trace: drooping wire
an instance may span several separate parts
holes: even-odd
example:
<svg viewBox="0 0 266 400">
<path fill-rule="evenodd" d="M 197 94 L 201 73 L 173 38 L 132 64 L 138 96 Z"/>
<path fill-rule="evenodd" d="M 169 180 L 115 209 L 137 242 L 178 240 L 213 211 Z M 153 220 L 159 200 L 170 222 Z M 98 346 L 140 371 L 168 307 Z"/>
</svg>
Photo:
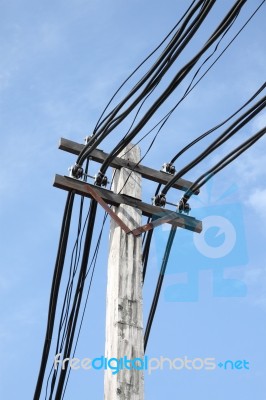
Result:
<svg viewBox="0 0 266 400">
<path fill-rule="evenodd" d="M 99 251 L 101 243 L 104 226 L 108 215 L 106 212 L 103 219 L 102 225 L 95 249 L 94 254 L 91 261 L 90 266 L 86 274 L 85 279 L 86 279 L 92 267 L 92 271 L 91 275 L 88 289 L 82 314 L 80 323 L 76 340 L 74 348 L 72 357 L 76 356 L 75 355 L 79 340 L 82 327 L 84 320 L 86 310 L 90 293 L 93 279 L 96 265 L 97 263 Z M 69 379 L 71 371 L 71 369 L 69 369 L 68 373 L 67 378 L 63 392 L 62 400 L 64 399 L 65 394 Z"/>
<path fill-rule="evenodd" d="M 168 86 L 142 118 L 139 122 L 127 137 L 127 138 L 119 142 L 118 144 L 112 151 L 103 163 L 100 171 L 103 175 L 111 162 L 117 155 L 138 133 L 149 120 L 152 116 L 186 76 L 200 58 L 207 50 L 223 33 L 227 28 L 243 6 L 245 1 L 238 0 L 237 3 L 230 11 L 220 24 L 219 26 L 211 36 L 200 51 L 176 74 L 174 78 Z"/>
<path fill-rule="evenodd" d="M 60 236 L 56 260 L 55 265 L 53 278 L 50 297 L 47 325 L 45 339 L 42 356 L 41 363 L 36 386 L 34 396 L 34 400 L 39 400 L 41 393 L 45 372 L 50 350 L 55 318 L 57 303 L 63 268 L 68 240 L 73 206 L 75 194 L 74 191 L 68 192 L 62 223 Z"/>
<path fill-rule="evenodd" d="M 83 293 L 88 261 L 92 240 L 92 238 L 95 222 L 97 207 L 97 203 L 95 200 L 91 200 L 90 212 L 90 216 L 88 221 L 85 240 L 83 250 L 81 265 L 76 290 L 68 323 L 68 328 L 63 358 L 69 358 L 71 354 L 71 351 L 74 338 L 77 321 Z M 61 398 L 67 373 L 70 365 L 67 365 L 67 368 L 60 370 L 56 393 L 55 398 Z"/>
<path fill-rule="evenodd" d="M 89 216 L 89 211 L 86 217 L 82 231 L 81 230 L 82 219 L 83 215 L 84 201 L 84 197 L 81 195 L 80 202 L 77 235 L 72 251 L 69 272 L 68 281 L 66 287 L 64 299 L 59 322 L 59 326 L 57 336 L 55 355 L 62 351 L 65 339 L 70 305 L 74 280 L 77 270 L 81 253 L 81 245 L 85 228 L 86 222 Z M 53 373 L 51 384 L 51 389 L 55 384 L 57 373 L 54 369 L 52 364 L 47 380 L 45 391 L 45 399 L 47 399 L 49 381 Z M 89 160 L 87 160 L 85 169 L 84 180 L 85 181 L 88 179 L 86 178 L 89 166 Z M 62 333 L 61 343 L 59 345 L 61 334 Z"/>
<path fill-rule="evenodd" d="M 266 81 L 245 103 L 226 119 L 201 135 L 184 147 L 172 158 L 171 163 L 174 163 L 178 157 L 179 157 L 186 151 L 195 144 L 216 130 L 224 125 L 229 121 L 241 111 L 249 104 L 264 90 L 266 86 Z M 150 230 L 145 236 L 143 240 L 143 281 L 145 281 L 145 278 L 147 267 L 149 256 L 149 251 L 153 234 L 153 230 Z M 162 185 L 159 184 L 154 195 L 156 197 L 159 193 Z M 151 221 L 151 218 L 148 218 L 147 224 Z"/>
<path fill-rule="evenodd" d="M 131 174 L 136 169 L 150 151 L 152 147 L 160 132 L 174 111 L 177 107 L 188 95 L 197 85 L 206 74 L 206 71 L 203 76 L 198 79 L 196 83 L 192 86 L 193 81 L 201 69 L 204 65 L 214 54 L 217 50 L 221 42 L 236 20 L 239 13 L 238 13 L 235 18 L 231 23 L 218 42 L 213 51 L 203 62 L 194 75 L 189 85 L 181 99 L 177 103 L 161 120 L 140 139 L 128 150 L 119 157 L 122 157 L 134 147 L 136 146 L 145 138 L 161 123 L 161 125 L 157 131 L 150 145 L 144 155 L 135 165 L 132 169 Z M 133 122 L 134 122 L 142 106 L 142 104 L 139 109 Z M 161 185 L 160 184 L 155 195 L 157 195 L 160 189 Z M 144 263 L 144 278 L 145 276 L 146 266 Z M 224 121 L 220 126 L 226 123 L 228 121 Z M 130 175 L 129 175 L 124 185 L 125 186 Z M 228 118 L 228 120 L 234 116 L 235 114 Z M 218 129 L 218 126 L 211 131 Z M 128 135 L 129 131 L 128 131 L 124 139 Z M 210 133 L 210 132 L 204 135 L 206 136 Z M 215 61 L 221 57 L 219 56 Z M 197 139 L 201 141 L 201 138 Z M 233 42 L 231 40 L 230 44 Z M 215 64 L 213 62 L 212 66 Z M 239 109 L 236 113 L 240 111 Z M 131 128 L 133 126 L 132 122 Z M 170 161 L 173 162 L 175 161 Z"/>
<path fill-rule="evenodd" d="M 170 232 L 163 258 L 157 283 L 152 303 L 150 310 L 146 327 L 144 337 L 144 353 L 146 350 L 147 346 L 149 337 L 157 307 L 164 278 L 171 250 L 176 233 L 176 228 L 172 227 Z"/>
<path fill-rule="evenodd" d="M 67 324 L 62 323 L 67 320 L 69 313 L 69 308 L 71 300 L 74 280 L 76 274 L 80 259 L 81 255 L 81 249 L 83 237 L 87 220 L 88 220 L 90 211 L 88 211 L 83 227 L 81 232 L 81 226 L 83 214 L 84 200 L 86 199 L 82 195 L 80 201 L 80 206 L 78 224 L 78 230 L 76 240 L 72 252 L 70 265 L 69 276 L 66 289 L 62 310 L 60 319 L 59 328 L 58 339 L 57 343 L 56 352 L 60 351 L 58 347 L 60 338 L 60 333 L 64 324 L 64 327 L 60 349 L 62 351 L 65 335 Z M 87 160 L 83 178 L 83 181 L 86 182 L 87 181 L 87 177 L 89 166 L 89 160 Z M 67 306 L 64 318 L 63 317 L 65 306 L 67 303 Z M 74 262 L 73 264 L 73 256 L 75 253 Z"/>
<path fill-rule="evenodd" d="M 103 127 L 93 134 L 98 136 L 102 134 L 104 130 L 108 128 L 116 115 L 119 111 L 126 103 L 144 84 L 147 80 L 151 77 L 150 81 L 144 90 L 140 95 L 137 100 L 134 101 L 134 106 L 151 90 L 156 83 L 156 78 L 163 65 L 168 62 L 170 68 L 170 62 L 175 60 L 169 60 L 169 56 L 172 50 L 175 50 L 178 43 L 184 39 L 187 33 L 185 29 L 188 23 L 197 11 L 202 4 L 202 10 L 204 10 L 206 2 L 211 0 L 199 0 L 195 6 L 190 8 L 186 14 L 188 14 L 183 23 L 174 36 L 170 42 L 163 51 L 159 57 L 153 65 L 149 70 L 140 80 L 133 88 L 129 93 L 108 115 L 105 119 L 105 123 Z M 92 143 L 88 143 L 89 147 Z M 154 75 L 152 78 L 152 73 Z"/>
<path fill-rule="evenodd" d="M 80 213 L 79 218 L 77 239 L 76 240 L 72 251 L 70 267 L 69 276 L 66 289 L 62 308 L 59 325 L 59 330 L 57 336 L 57 343 L 56 347 L 55 354 L 58 354 L 62 352 L 66 337 L 67 324 L 69 313 L 73 288 L 74 280 L 77 270 L 81 254 L 81 246 L 85 229 L 89 216 L 89 212 L 88 212 L 84 222 L 82 230 L 81 229 L 82 210 L 83 208 L 84 198 L 81 196 Z M 52 365 L 47 379 L 45 395 L 45 399 L 47 399 L 48 393 L 48 387 L 50 378 L 53 372 L 53 376 L 51 384 L 51 392 L 55 384 L 56 379 L 57 375 L 57 370 L 54 370 L 53 365 Z M 61 337 L 61 341 L 59 346 L 60 337 Z M 62 337 L 60 336 L 62 331 Z M 73 256 L 75 252 L 75 257 Z"/>
<path fill-rule="evenodd" d="M 118 111 L 116 107 L 111 120 L 107 122 L 106 128 L 103 128 L 98 132 L 94 136 L 77 158 L 77 164 L 81 165 L 87 157 L 91 151 L 95 149 L 101 142 L 134 108 L 138 103 L 154 86 L 161 78 L 160 74 L 154 79 L 152 79 L 151 84 L 147 86 L 139 97 L 133 101 L 133 104 L 128 108 L 126 112 L 124 111 L 120 117 L 113 118 Z M 197 22 L 196 26 L 197 30 L 210 11 L 211 7 L 215 4 L 213 0 L 206 1 L 207 5 L 203 5 L 203 12 L 202 10 L 197 18 L 196 16 Z M 190 34 L 188 38 L 185 38 L 182 48 L 188 43 L 194 33 L 196 28 Z M 112 126 L 109 126 L 110 123 L 112 123 Z M 171 64 L 170 62 L 169 68 Z"/>
<path fill-rule="evenodd" d="M 166 41 L 180 24 L 184 19 L 194 4 L 195 4 L 196 0 L 193 0 L 191 4 L 188 8 L 183 15 L 171 30 L 160 43 L 136 68 L 128 77 L 119 87 L 109 101 L 100 116 L 98 120 L 94 129 L 93 134 L 95 134 L 101 122 L 102 118 L 116 96 L 119 92 L 135 73 L 152 57 Z M 109 116 L 108 114 L 106 118 Z M 105 121 L 104 119 L 103 122 Z"/>
<path fill-rule="evenodd" d="M 201 161 L 217 148 L 220 146 L 236 133 L 246 124 L 250 121 L 265 107 L 266 103 L 266 96 L 261 99 L 241 116 L 232 124 L 214 141 L 199 155 L 183 168 L 166 184 L 161 192 L 161 194 L 165 196 L 170 188 L 174 185 L 173 184 L 187 172 L 194 167 Z"/>
<path fill-rule="evenodd" d="M 214 166 L 206 172 L 199 177 L 191 186 L 186 192 L 183 197 L 186 202 L 194 194 L 196 190 L 199 190 L 202 186 L 206 184 L 208 180 L 212 178 L 216 174 L 237 158 L 244 152 L 258 141 L 266 132 L 266 126 L 243 143 L 237 147 L 223 158 Z"/>
<path fill-rule="evenodd" d="M 195 83 L 193 86 L 191 86 L 195 78 L 199 71 L 205 63 L 207 59 L 203 62 L 192 79 L 189 86 L 182 97 L 170 111 L 151 129 L 141 138 L 137 141 L 135 145 L 138 145 L 142 141 L 149 135 L 150 135 L 155 128 L 162 123 L 164 124 L 159 129 L 161 130 L 164 125 L 178 106 L 187 96 L 199 83 L 207 74 L 228 49 L 253 18 L 265 2 L 265 0 L 263 0 L 247 20 L 233 37 L 223 50 L 202 75 Z M 203 135 L 197 138 L 195 142 L 190 142 L 187 147 L 185 147 L 179 152 L 173 158 L 171 162 L 175 162 L 178 157 L 182 154 L 189 148 L 202 139 L 208 135 L 208 133 L 204 133 Z M 235 115 L 232 115 L 229 119 L 230 119 Z M 220 39 L 219 43 L 222 41 Z M 227 122 L 225 120 L 224 124 Z M 218 48 L 217 44 L 216 49 Z"/>
<path fill-rule="evenodd" d="M 71 338 L 70 337 L 68 334 L 67 338 L 68 342 L 69 342 Z M 88 270 L 86 274 L 85 276 L 87 276 L 88 272 Z M 74 328 L 74 332 L 75 334 L 75 330 Z M 78 304 L 78 303 L 77 302 L 77 304 Z"/>
<path fill-rule="evenodd" d="M 216 174 L 239 157 L 242 153 L 246 151 L 252 146 L 260 139 L 261 139 L 266 132 L 266 126 L 243 143 L 228 154 L 218 163 L 198 178 L 197 180 L 185 194 L 183 197 L 184 201 L 187 201 L 194 192 L 202 187 L 209 180 Z M 157 283 L 152 303 L 149 314 L 144 337 L 144 351 L 146 351 L 151 330 L 157 307 L 168 262 L 176 232 L 176 228 L 172 228 L 169 234 L 165 251 L 161 266 L 160 272 Z"/>
</svg>

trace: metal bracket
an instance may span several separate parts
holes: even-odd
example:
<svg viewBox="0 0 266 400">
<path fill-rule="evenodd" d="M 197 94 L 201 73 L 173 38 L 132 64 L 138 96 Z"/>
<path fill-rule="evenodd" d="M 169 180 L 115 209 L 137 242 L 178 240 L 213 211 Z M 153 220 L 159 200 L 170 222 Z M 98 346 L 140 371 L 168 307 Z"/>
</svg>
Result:
<svg viewBox="0 0 266 400">
<path fill-rule="evenodd" d="M 176 212 L 170 212 L 162 217 L 159 218 L 149 223 L 139 227 L 132 230 L 131 231 L 128 227 L 117 215 L 108 205 L 96 192 L 91 186 L 87 186 L 86 189 L 91 196 L 98 202 L 111 217 L 120 227 L 122 229 L 128 234 L 131 233 L 135 236 L 138 236 L 145 232 L 150 230 L 164 223 L 166 223 L 176 218 Z"/>
<path fill-rule="evenodd" d="M 127 234 L 132 232 L 133 233 L 127 226 L 115 213 L 102 198 L 102 197 L 98 195 L 94 189 L 90 186 L 86 186 L 86 189 L 91 196 L 96 200 L 113 219 L 120 227 L 120 228 L 124 230 Z"/>
<path fill-rule="evenodd" d="M 94 198 L 117 223 L 126 233 L 131 233 L 136 236 L 153 228 L 163 223 L 168 223 L 175 227 L 179 227 L 191 230 L 192 231 L 200 233 L 202 230 L 202 222 L 194 218 L 171 210 L 167 210 L 144 202 L 126 195 L 116 194 L 108 190 L 73 178 L 56 175 L 54 183 L 54 186 L 64 190 L 75 190 L 77 194 L 88 197 Z M 138 227 L 134 229 L 130 229 L 116 214 L 108 205 L 119 207 L 120 204 L 123 204 L 140 209 L 143 215 L 154 218 L 159 217 L 148 224 Z"/>
<path fill-rule="evenodd" d="M 130 232 L 137 236 L 141 235 L 141 234 L 157 227 L 164 223 L 167 223 L 176 218 L 177 215 L 176 212 L 169 212 L 169 214 L 165 214 L 164 216 L 157 219 L 149 223 L 134 229 Z"/>
</svg>

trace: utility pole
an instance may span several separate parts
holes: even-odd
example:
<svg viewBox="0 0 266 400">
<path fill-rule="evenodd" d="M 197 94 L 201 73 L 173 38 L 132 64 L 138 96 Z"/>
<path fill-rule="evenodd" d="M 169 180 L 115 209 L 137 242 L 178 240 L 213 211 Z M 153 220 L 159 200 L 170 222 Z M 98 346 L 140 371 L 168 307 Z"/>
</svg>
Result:
<svg viewBox="0 0 266 400">
<path fill-rule="evenodd" d="M 141 237 L 128 234 L 119 226 L 115 220 L 111 219 L 109 243 L 110 243 L 108 263 L 108 269 L 106 319 L 106 341 L 105 354 L 106 358 L 126 359 L 144 358 L 143 333 L 142 286 L 142 248 Z M 104 400 L 144 400 L 144 383 L 143 370 L 131 369 L 126 369 L 125 364 L 119 373 L 114 375 L 110 369 L 105 370 L 104 395 Z M 141 175 L 124 168 L 114 171 L 113 192 L 128 195 L 141 200 Z M 115 214 L 132 230 L 140 226 L 142 215 L 141 210 L 123 204 L 115 208 Z M 123 152 L 127 154 L 123 157 L 134 164 L 140 161 L 140 148 L 129 145 Z"/>
<path fill-rule="evenodd" d="M 85 182 L 72 176 L 71 171 L 69 176 L 55 175 L 54 186 L 67 191 L 73 190 L 76 194 L 96 200 L 111 217 L 110 235 L 109 239 L 110 243 L 108 267 L 106 326 L 106 344 L 105 355 L 108 360 L 113 359 L 112 367 L 117 367 L 118 360 L 122 359 L 123 364 L 118 373 L 110 368 L 106 368 L 104 386 L 104 400 L 144 400 L 144 381 L 140 363 L 132 366 L 131 361 L 137 359 L 143 362 L 144 354 L 142 294 L 142 252 L 141 234 L 164 223 L 170 224 L 173 230 L 178 227 L 200 233 L 202 229 L 202 222 L 191 216 L 141 201 L 141 180 L 145 179 L 165 185 L 171 180 L 174 170 L 170 168 L 170 171 L 159 171 L 137 163 L 140 159 L 140 148 L 129 144 L 121 156 L 112 160 L 111 165 L 114 169 L 115 174 L 111 191 L 98 185 Z M 78 155 L 85 146 L 61 137 L 59 148 L 72 154 Z M 108 154 L 99 149 L 93 149 L 89 156 L 92 161 L 101 164 L 107 159 Z M 193 183 L 184 179 L 180 179 L 173 185 L 173 189 L 186 191 Z M 151 218 L 149 223 L 142 225 L 142 215 Z M 125 357 L 129 363 L 125 365 Z M 94 178 L 88 174 L 88 178 Z"/>
</svg>

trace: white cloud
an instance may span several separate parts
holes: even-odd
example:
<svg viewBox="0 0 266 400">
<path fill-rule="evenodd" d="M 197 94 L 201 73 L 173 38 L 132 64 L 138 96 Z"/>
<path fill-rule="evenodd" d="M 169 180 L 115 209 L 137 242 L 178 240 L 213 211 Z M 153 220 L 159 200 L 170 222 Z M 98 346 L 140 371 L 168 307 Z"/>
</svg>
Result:
<svg viewBox="0 0 266 400">
<path fill-rule="evenodd" d="M 256 131 L 257 131 L 265 127 L 266 127 L 266 112 L 263 113 L 257 116 L 253 123 L 253 130 Z"/>
<path fill-rule="evenodd" d="M 247 286 L 248 288 L 248 296 L 247 298 L 250 303 L 260 307 L 266 308 L 266 296 L 265 292 L 266 280 L 266 271 L 265 267 L 250 267 L 246 272 L 243 278 L 243 280 Z"/>
<path fill-rule="evenodd" d="M 265 151 L 266 147 L 266 140 L 265 136 L 258 141 L 250 148 L 237 159 L 234 162 L 234 172 L 236 175 L 239 186 L 243 187 L 248 185 L 249 189 L 249 194 L 252 190 L 252 186 L 256 188 L 262 183 L 265 177 L 266 165 Z M 251 128 L 251 134 L 254 134 L 266 126 L 266 113 L 261 113 L 253 122 Z M 244 134 L 249 131 L 247 129 L 243 131 L 242 139 L 246 140 L 250 135 Z M 230 142 L 231 146 L 234 147 L 239 143 L 235 140 Z M 238 140 L 238 137 L 234 138 Z"/>
<path fill-rule="evenodd" d="M 246 285 L 247 289 L 247 296 L 242 299 L 244 303 L 248 304 L 250 306 L 259 307 L 266 311 L 266 296 L 265 292 L 266 282 L 266 270 L 264 266 L 251 264 L 244 270 L 241 266 L 240 268 L 228 269 L 226 272 L 226 279 L 235 279 L 239 280 Z"/>
<path fill-rule="evenodd" d="M 249 197 L 247 204 L 251 206 L 254 210 L 261 218 L 266 219 L 266 188 L 264 189 L 256 189 Z"/>
</svg>

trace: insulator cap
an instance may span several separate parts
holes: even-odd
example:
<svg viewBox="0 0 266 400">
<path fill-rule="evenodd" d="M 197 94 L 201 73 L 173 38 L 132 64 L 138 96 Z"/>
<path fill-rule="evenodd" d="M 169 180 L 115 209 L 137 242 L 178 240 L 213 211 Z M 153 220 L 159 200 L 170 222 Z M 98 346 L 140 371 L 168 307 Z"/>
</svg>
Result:
<svg viewBox="0 0 266 400">
<path fill-rule="evenodd" d="M 157 206 L 161 207 L 165 207 L 166 202 L 166 198 L 164 194 L 161 193 L 159 194 L 158 195 L 154 197 L 153 202 L 154 205 Z"/>
<path fill-rule="evenodd" d="M 74 178 L 75 177 L 76 179 L 80 179 L 83 175 L 84 172 L 82 167 L 81 166 L 76 164 L 76 165 L 72 167 L 71 172 Z"/>
<path fill-rule="evenodd" d="M 97 175 L 95 177 L 95 185 L 100 186 L 106 187 L 108 183 L 108 181 L 107 176 L 106 176 L 101 172 L 99 171 Z"/>
<path fill-rule="evenodd" d="M 175 166 L 171 163 L 166 163 L 164 164 L 163 165 L 163 171 L 169 173 L 169 174 L 174 175 L 176 171 Z"/>
<path fill-rule="evenodd" d="M 191 208 L 189 204 L 185 198 L 183 198 L 179 201 L 178 208 L 179 212 L 182 213 L 184 212 L 185 214 L 189 214 L 189 213 L 191 209 Z"/>
</svg>

